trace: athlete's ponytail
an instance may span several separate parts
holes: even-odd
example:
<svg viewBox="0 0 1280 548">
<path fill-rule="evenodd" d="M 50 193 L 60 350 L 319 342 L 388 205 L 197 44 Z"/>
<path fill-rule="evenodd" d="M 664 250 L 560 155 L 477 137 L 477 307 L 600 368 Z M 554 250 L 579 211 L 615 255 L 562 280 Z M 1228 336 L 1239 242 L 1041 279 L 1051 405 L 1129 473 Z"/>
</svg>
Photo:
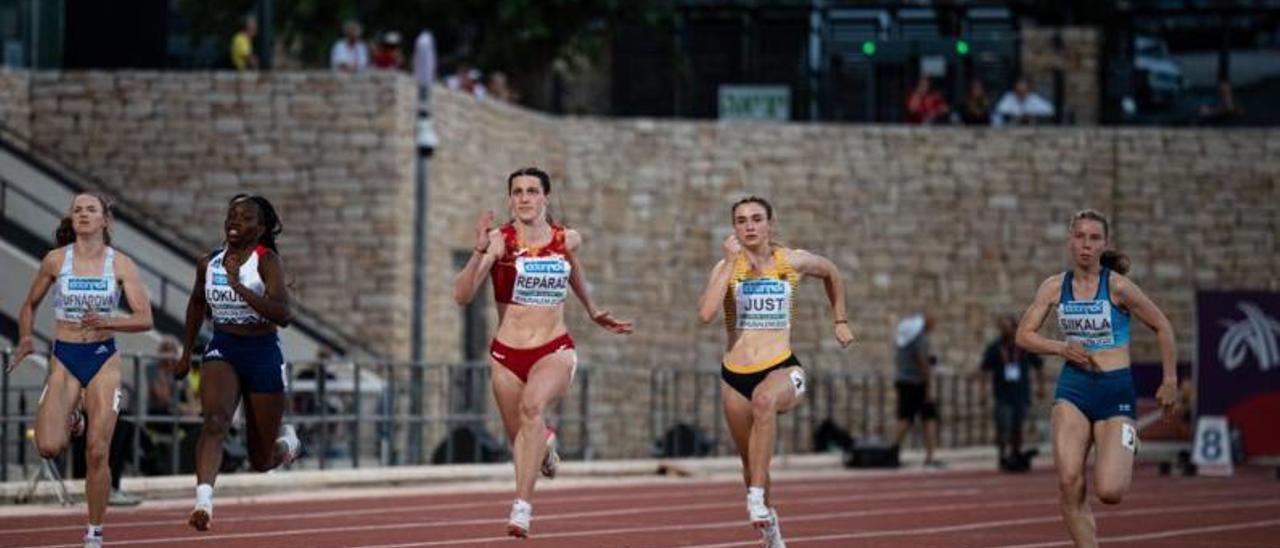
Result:
<svg viewBox="0 0 1280 548">
<path fill-rule="evenodd" d="M 57 247 L 63 247 L 72 243 L 76 240 L 76 234 L 74 229 L 72 216 L 70 214 L 62 218 L 54 234 L 54 239 Z M 109 222 L 112 217 L 110 202 L 102 195 L 95 193 L 86 192 L 86 193 L 77 194 L 76 197 L 83 195 L 91 196 L 98 200 L 104 217 Z M 110 245 L 111 241 L 109 224 L 103 227 L 103 237 L 105 245 Z"/>
<path fill-rule="evenodd" d="M 1131 264 L 1129 257 L 1125 254 L 1117 250 L 1109 249 L 1104 251 L 1100 258 L 1101 266 L 1119 274 L 1124 275 L 1129 272 Z"/>
</svg>

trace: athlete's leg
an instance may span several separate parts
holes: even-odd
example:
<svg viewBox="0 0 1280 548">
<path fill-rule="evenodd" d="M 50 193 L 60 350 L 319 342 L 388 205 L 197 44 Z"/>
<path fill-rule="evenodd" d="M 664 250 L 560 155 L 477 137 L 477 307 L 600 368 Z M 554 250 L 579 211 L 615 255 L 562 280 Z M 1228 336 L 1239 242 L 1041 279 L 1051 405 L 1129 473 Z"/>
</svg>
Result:
<svg viewBox="0 0 1280 548">
<path fill-rule="evenodd" d="M 1086 459 L 1093 437 L 1091 426 L 1087 418 L 1074 404 L 1064 401 L 1060 401 L 1054 405 L 1051 418 L 1055 463 L 1058 474 L 1062 515 L 1069 532 L 1078 547 L 1096 547 L 1096 525 L 1088 503 L 1084 472 Z"/>
<path fill-rule="evenodd" d="M 1118 504 L 1127 492 L 1131 482 L 1136 445 L 1136 432 L 1131 418 L 1124 416 L 1118 416 L 1093 424 L 1093 431 L 1096 448 L 1094 471 L 1095 492 L 1099 500 L 1105 504 Z"/>
<path fill-rule="evenodd" d="M 78 379 L 54 357 L 50 358 L 49 364 L 50 370 L 44 391 L 38 405 L 37 416 L 34 427 L 37 450 L 43 458 L 56 458 L 66 447 L 70 438 L 68 419 L 80 396 L 81 385 Z"/>
<path fill-rule="evenodd" d="M 85 402 L 88 415 L 88 426 L 86 432 L 86 501 L 89 508 L 89 524 L 102 525 L 111 488 L 111 473 L 109 463 L 111 443 L 118 415 L 120 379 L 120 360 L 117 354 L 108 359 L 90 382 L 85 392 Z"/>
</svg>

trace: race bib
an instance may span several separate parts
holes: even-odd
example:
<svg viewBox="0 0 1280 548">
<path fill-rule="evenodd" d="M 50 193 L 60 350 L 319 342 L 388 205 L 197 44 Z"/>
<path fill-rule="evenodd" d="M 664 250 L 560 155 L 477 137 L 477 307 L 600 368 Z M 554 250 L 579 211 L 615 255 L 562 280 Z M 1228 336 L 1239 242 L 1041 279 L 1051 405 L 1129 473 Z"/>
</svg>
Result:
<svg viewBox="0 0 1280 548">
<path fill-rule="evenodd" d="M 1111 323 L 1111 304 L 1109 300 L 1062 302 L 1059 307 L 1058 321 L 1061 331 L 1072 340 L 1077 341 L 1087 347 L 1112 345 L 1114 341 L 1113 331 Z"/>
<path fill-rule="evenodd" d="M 1016 383 L 1020 381 L 1021 377 L 1021 366 L 1017 363 L 1007 363 L 1004 367 L 1004 381 L 1011 383 Z"/>
<path fill-rule="evenodd" d="M 737 329 L 749 330 L 786 329 L 790 327 L 790 313 L 791 285 L 782 280 L 772 279 L 754 279 L 741 281 L 736 288 L 736 307 Z"/>
<path fill-rule="evenodd" d="M 513 290 L 512 303 L 529 306 L 558 306 L 566 300 L 569 286 L 570 264 L 561 257 L 519 257 L 515 261 L 516 273 Z"/>
</svg>

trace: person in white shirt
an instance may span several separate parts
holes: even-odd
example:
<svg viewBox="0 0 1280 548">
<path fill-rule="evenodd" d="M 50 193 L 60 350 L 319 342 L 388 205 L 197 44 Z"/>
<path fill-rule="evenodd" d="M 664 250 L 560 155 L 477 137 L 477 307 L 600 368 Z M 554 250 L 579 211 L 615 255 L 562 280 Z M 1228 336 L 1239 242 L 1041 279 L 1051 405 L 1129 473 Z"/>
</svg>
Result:
<svg viewBox="0 0 1280 548">
<path fill-rule="evenodd" d="M 1033 125 L 1054 115 L 1054 106 L 1042 97 L 1030 91 L 1030 86 L 1025 78 L 1019 77 L 1016 81 L 1013 89 L 1005 93 L 998 103 L 992 118 L 992 126 L 1003 126 L 1008 124 L 1025 125 Z"/>
<path fill-rule="evenodd" d="M 355 72 L 360 72 L 368 69 L 370 57 L 367 45 L 361 39 L 363 29 L 357 21 L 347 21 L 344 25 L 344 38 L 335 43 L 331 52 L 331 68 L 336 71 Z"/>
</svg>

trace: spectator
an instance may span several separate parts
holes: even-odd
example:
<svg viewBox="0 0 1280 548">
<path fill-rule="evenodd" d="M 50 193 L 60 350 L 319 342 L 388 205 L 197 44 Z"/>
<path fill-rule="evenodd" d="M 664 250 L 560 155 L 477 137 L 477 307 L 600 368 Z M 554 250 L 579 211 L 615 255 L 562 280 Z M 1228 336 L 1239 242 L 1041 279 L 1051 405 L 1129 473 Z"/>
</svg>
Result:
<svg viewBox="0 0 1280 548">
<path fill-rule="evenodd" d="M 970 84 L 967 96 L 965 98 L 961 114 L 961 118 L 966 125 L 986 125 L 990 124 L 991 112 L 991 102 L 985 91 L 985 87 L 980 79 L 973 79 Z"/>
<path fill-rule="evenodd" d="M 1043 400 L 1045 392 L 1041 358 L 1035 354 L 1027 352 L 1015 344 L 1017 319 L 1011 316 L 1004 316 L 998 320 L 999 337 L 988 345 L 982 357 L 981 370 L 991 374 L 991 390 L 995 400 L 995 415 L 1000 469 L 1008 471 L 1024 471 L 1029 469 L 1030 458 L 1035 453 L 1023 454 L 1021 446 L 1024 420 L 1031 401 L 1029 375 L 1034 371 L 1036 379 L 1036 398 Z"/>
<path fill-rule="evenodd" d="M 446 79 L 446 85 L 450 90 L 462 91 L 480 98 L 487 98 L 487 90 L 484 85 L 480 82 L 480 72 L 472 67 L 464 61 L 459 63 L 454 74 Z"/>
<path fill-rule="evenodd" d="M 945 120 L 945 116 L 950 112 L 950 108 L 945 99 L 937 90 L 933 89 L 931 79 L 926 76 L 921 76 L 914 90 L 909 96 L 907 102 L 907 119 L 909 123 L 916 124 L 929 125 Z"/>
<path fill-rule="evenodd" d="M 157 360 L 147 366 L 146 373 L 148 384 L 148 415 L 174 415 L 199 416 L 199 395 L 191 390 L 192 382 L 184 383 L 185 389 L 175 394 L 176 383 L 174 379 L 174 369 L 181 350 L 181 343 L 173 336 L 164 336 L 157 348 Z"/>
<path fill-rule="evenodd" d="M 1003 126 L 1008 124 L 1025 125 L 1033 125 L 1054 115 L 1054 107 L 1046 100 L 1040 96 L 1030 91 L 1030 86 L 1025 77 L 1019 77 L 1011 91 L 1005 93 L 997 105 L 995 114 L 992 118 L 992 125 Z"/>
<path fill-rule="evenodd" d="M 500 71 L 494 71 L 489 77 L 487 90 L 490 97 L 496 100 L 509 103 L 515 103 L 518 99 L 518 94 L 509 87 L 506 75 Z"/>
<path fill-rule="evenodd" d="M 1221 80 L 1218 85 L 1218 105 L 1205 105 L 1200 108 L 1201 123 L 1205 125 L 1217 125 L 1224 126 L 1233 125 L 1243 113 L 1243 109 L 1238 106 L 1234 100 L 1234 94 L 1229 80 Z"/>
<path fill-rule="evenodd" d="M 362 34 L 362 26 L 357 22 L 353 20 L 345 23 L 343 28 L 345 36 L 334 44 L 331 54 L 331 68 L 338 71 L 349 72 L 360 72 L 366 70 L 369 65 L 369 52 L 365 43 L 361 40 Z"/>
<path fill-rule="evenodd" d="M 399 33 L 395 31 L 389 31 L 384 34 L 378 44 L 375 48 L 372 59 L 372 65 L 375 69 L 388 70 L 400 70 L 404 68 L 404 58 L 400 49 L 401 43 L 401 37 Z"/>
<path fill-rule="evenodd" d="M 935 458 L 938 435 L 938 415 L 936 401 L 936 392 L 930 371 L 936 359 L 931 356 L 928 337 L 934 326 L 934 320 L 926 314 L 917 314 L 904 319 L 898 323 L 896 341 L 896 368 L 895 386 L 897 393 L 897 410 L 898 426 L 894 443 L 895 448 L 900 446 L 913 425 L 916 415 L 920 416 L 924 425 L 926 454 L 924 465 L 928 467 L 943 468 L 945 464 Z"/>
<path fill-rule="evenodd" d="M 253 51 L 253 41 L 258 31 L 256 17 L 247 14 L 243 19 L 241 30 L 233 38 L 230 50 L 232 64 L 237 71 L 243 72 L 258 69 L 258 60 Z"/>
</svg>

